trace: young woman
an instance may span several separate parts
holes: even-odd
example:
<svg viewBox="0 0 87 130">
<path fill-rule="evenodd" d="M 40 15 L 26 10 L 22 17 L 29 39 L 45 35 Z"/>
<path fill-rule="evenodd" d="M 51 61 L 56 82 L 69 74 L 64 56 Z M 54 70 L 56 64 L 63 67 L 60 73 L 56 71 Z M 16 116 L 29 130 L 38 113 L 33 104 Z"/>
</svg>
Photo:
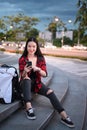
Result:
<svg viewBox="0 0 87 130">
<path fill-rule="evenodd" d="M 52 104 L 54 108 L 55 109 L 57 110 L 61 117 L 61 122 L 65 124 L 70 127 L 74 127 L 74 125 L 73 123 L 66 113 L 63 107 L 62 107 L 53 90 L 45 86 L 41 81 L 41 77 L 46 77 L 47 75 L 47 71 L 45 59 L 41 52 L 39 47 L 38 42 L 34 37 L 32 37 L 28 39 L 26 43 L 24 51 L 22 55 L 19 60 L 19 64 L 20 78 L 20 83 L 22 88 L 24 99 L 25 104 L 26 108 L 26 114 L 28 119 L 36 119 L 36 116 L 35 116 L 31 102 L 31 92 L 34 92 L 45 96 L 49 99 Z"/>
</svg>

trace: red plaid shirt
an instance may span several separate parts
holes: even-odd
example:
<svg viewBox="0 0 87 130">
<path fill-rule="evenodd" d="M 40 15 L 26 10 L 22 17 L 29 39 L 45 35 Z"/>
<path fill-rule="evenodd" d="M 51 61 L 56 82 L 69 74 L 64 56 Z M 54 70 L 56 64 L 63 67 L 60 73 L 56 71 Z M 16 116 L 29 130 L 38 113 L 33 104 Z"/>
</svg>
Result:
<svg viewBox="0 0 87 130">
<path fill-rule="evenodd" d="M 40 67 L 42 70 L 44 70 L 46 73 L 47 74 L 47 69 L 46 69 L 46 62 L 45 62 L 45 58 L 44 57 L 37 57 L 37 63 L 36 64 L 37 67 Z M 35 86 L 34 87 L 35 87 L 35 92 L 38 92 L 39 90 L 42 87 L 42 84 L 41 84 L 41 75 L 39 74 L 39 72 L 35 72 L 36 73 L 36 78 L 34 79 L 35 80 Z M 26 62 L 28 59 L 27 57 L 25 58 L 25 57 L 22 57 L 19 59 L 19 73 L 20 73 L 20 77 L 22 77 L 22 74 L 24 70 L 24 67 L 26 65 Z M 28 73 L 28 76 L 30 76 L 30 73 Z M 22 81 L 22 78 L 21 78 Z M 46 76 L 47 76 L 47 75 Z"/>
</svg>

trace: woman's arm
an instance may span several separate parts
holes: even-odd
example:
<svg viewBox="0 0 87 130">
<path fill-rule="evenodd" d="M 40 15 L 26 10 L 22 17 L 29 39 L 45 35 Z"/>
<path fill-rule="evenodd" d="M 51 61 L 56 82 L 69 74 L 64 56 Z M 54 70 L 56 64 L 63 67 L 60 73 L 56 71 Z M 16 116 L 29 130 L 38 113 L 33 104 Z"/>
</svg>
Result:
<svg viewBox="0 0 87 130">
<path fill-rule="evenodd" d="M 47 75 L 45 71 L 40 68 L 41 67 L 34 66 L 33 69 L 34 72 L 37 72 L 35 71 L 39 72 L 40 75 L 44 77 L 46 77 L 46 75 Z"/>
<path fill-rule="evenodd" d="M 37 62 L 38 60 L 37 64 L 38 65 L 33 67 L 33 71 L 37 71 L 42 77 L 46 77 L 47 75 L 47 71 L 45 59 L 44 57 L 38 57 Z"/>
</svg>

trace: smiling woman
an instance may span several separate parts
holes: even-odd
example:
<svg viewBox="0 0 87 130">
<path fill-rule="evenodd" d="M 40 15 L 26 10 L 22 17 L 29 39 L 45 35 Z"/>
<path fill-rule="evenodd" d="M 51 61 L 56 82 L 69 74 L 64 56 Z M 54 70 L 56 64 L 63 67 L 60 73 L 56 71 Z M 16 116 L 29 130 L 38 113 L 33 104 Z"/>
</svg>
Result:
<svg viewBox="0 0 87 130">
<path fill-rule="evenodd" d="M 33 37 L 30 37 L 26 42 L 25 48 L 24 51 L 22 55 L 19 59 L 19 64 L 20 80 L 20 87 L 22 91 L 23 98 L 25 107 L 26 111 L 25 109 L 26 117 L 31 120 L 37 119 L 36 118 L 32 105 L 31 94 L 32 92 L 35 93 L 42 95 L 48 98 L 53 106 L 54 109 L 60 114 L 61 118 L 61 122 L 68 126 L 69 127 L 74 127 L 74 125 L 70 118 L 65 111 L 55 94 L 53 90 L 52 89 L 47 87 L 42 81 L 42 77 L 47 77 L 47 70 L 45 58 L 42 53 L 39 46 L 37 39 Z M 31 64 L 27 64 L 31 62 L 33 63 Z"/>
</svg>

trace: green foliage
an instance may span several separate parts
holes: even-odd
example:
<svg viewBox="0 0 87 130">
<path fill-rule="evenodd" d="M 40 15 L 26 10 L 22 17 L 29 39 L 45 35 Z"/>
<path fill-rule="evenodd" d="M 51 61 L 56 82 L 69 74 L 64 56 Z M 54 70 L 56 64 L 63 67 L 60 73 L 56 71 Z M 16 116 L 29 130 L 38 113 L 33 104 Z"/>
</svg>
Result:
<svg viewBox="0 0 87 130">
<path fill-rule="evenodd" d="M 51 23 L 49 23 L 47 30 L 51 32 L 52 34 L 52 39 L 53 41 L 56 37 L 56 32 L 59 30 L 67 30 L 65 26 L 65 25 L 62 20 L 56 17 L 54 17 Z"/>
<path fill-rule="evenodd" d="M 57 24 L 53 22 L 49 24 L 48 29 L 50 32 L 56 32 L 57 30 L 56 25 Z"/>
<path fill-rule="evenodd" d="M 28 32 L 26 34 L 27 39 L 28 37 L 32 37 L 33 36 L 37 38 L 39 34 L 39 31 L 35 28 L 33 28 Z"/>
<path fill-rule="evenodd" d="M 68 45 L 73 46 L 74 45 L 72 40 L 70 38 L 66 37 L 64 37 L 64 45 Z"/>
<path fill-rule="evenodd" d="M 83 30 L 81 30 L 80 35 L 80 43 L 86 46 L 87 46 L 87 35 L 86 33 L 85 35 Z M 78 42 L 78 39 L 77 34 L 78 36 L 78 31 L 76 30 L 74 30 L 73 37 L 73 41 L 76 46 Z"/>
<path fill-rule="evenodd" d="M 4 48 L 0 48 L 0 51 L 5 51 L 5 49 Z"/>
<path fill-rule="evenodd" d="M 2 32 L 0 32 L 0 41 L 4 40 L 5 38 L 5 34 Z"/>
<path fill-rule="evenodd" d="M 61 39 L 58 38 L 53 40 L 53 45 L 57 47 L 61 47 Z"/>
<path fill-rule="evenodd" d="M 58 38 L 53 40 L 53 45 L 58 46 L 56 47 L 61 47 L 62 45 L 61 40 L 62 42 L 62 38 Z M 70 38 L 66 37 L 64 37 L 64 45 L 68 45 L 73 46 L 74 45 L 72 40 Z"/>
<path fill-rule="evenodd" d="M 27 34 L 27 32 L 31 31 L 31 30 L 33 27 L 34 26 L 39 22 L 39 19 L 34 17 L 25 16 L 24 14 L 20 14 L 19 12 L 19 14 L 11 16 L 5 16 L 1 18 L 0 23 L 0 29 L 2 29 L 2 30 L 6 35 L 6 40 L 15 40 L 13 41 L 20 40 L 27 40 L 21 37 L 20 38 L 20 39 L 17 38 L 17 34 L 20 33 Z M 37 31 L 33 30 L 35 33 L 34 33 L 36 36 L 36 32 Z"/>
<path fill-rule="evenodd" d="M 52 22 L 48 25 L 48 32 L 49 30 L 52 34 L 52 39 L 55 39 L 56 38 L 56 34 L 57 28 L 56 23 Z"/>
<path fill-rule="evenodd" d="M 0 19 L 0 30 L 5 30 L 6 28 L 5 24 L 3 19 Z"/>
<path fill-rule="evenodd" d="M 81 40 L 81 44 L 84 44 L 82 45 L 87 46 L 87 34 L 85 35 L 84 36 Z"/>
<path fill-rule="evenodd" d="M 14 52 L 18 54 L 21 52 L 18 50 L 18 49 Z"/>
<path fill-rule="evenodd" d="M 7 30 L 6 36 L 6 40 L 9 41 L 16 41 L 16 34 L 13 30 L 9 30 L 8 32 Z"/>
<path fill-rule="evenodd" d="M 81 43 L 85 33 L 87 32 L 87 0 L 78 0 L 77 7 L 78 8 L 77 15 L 75 20 L 75 24 L 79 25 L 78 26 L 78 35 L 77 36 L 79 40 L 79 43 Z M 82 32 L 83 30 L 83 34 L 82 36 Z"/>
<path fill-rule="evenodd" d="M 79 27 L 78 28 L 78 29 L 82 29 L 86 31 L 87 31 L 87 0 L 78 0 L 77 6 L 78 8 L 77 17 L 76 15 L 75 25 L 77 23 Z"/>
</svg>

